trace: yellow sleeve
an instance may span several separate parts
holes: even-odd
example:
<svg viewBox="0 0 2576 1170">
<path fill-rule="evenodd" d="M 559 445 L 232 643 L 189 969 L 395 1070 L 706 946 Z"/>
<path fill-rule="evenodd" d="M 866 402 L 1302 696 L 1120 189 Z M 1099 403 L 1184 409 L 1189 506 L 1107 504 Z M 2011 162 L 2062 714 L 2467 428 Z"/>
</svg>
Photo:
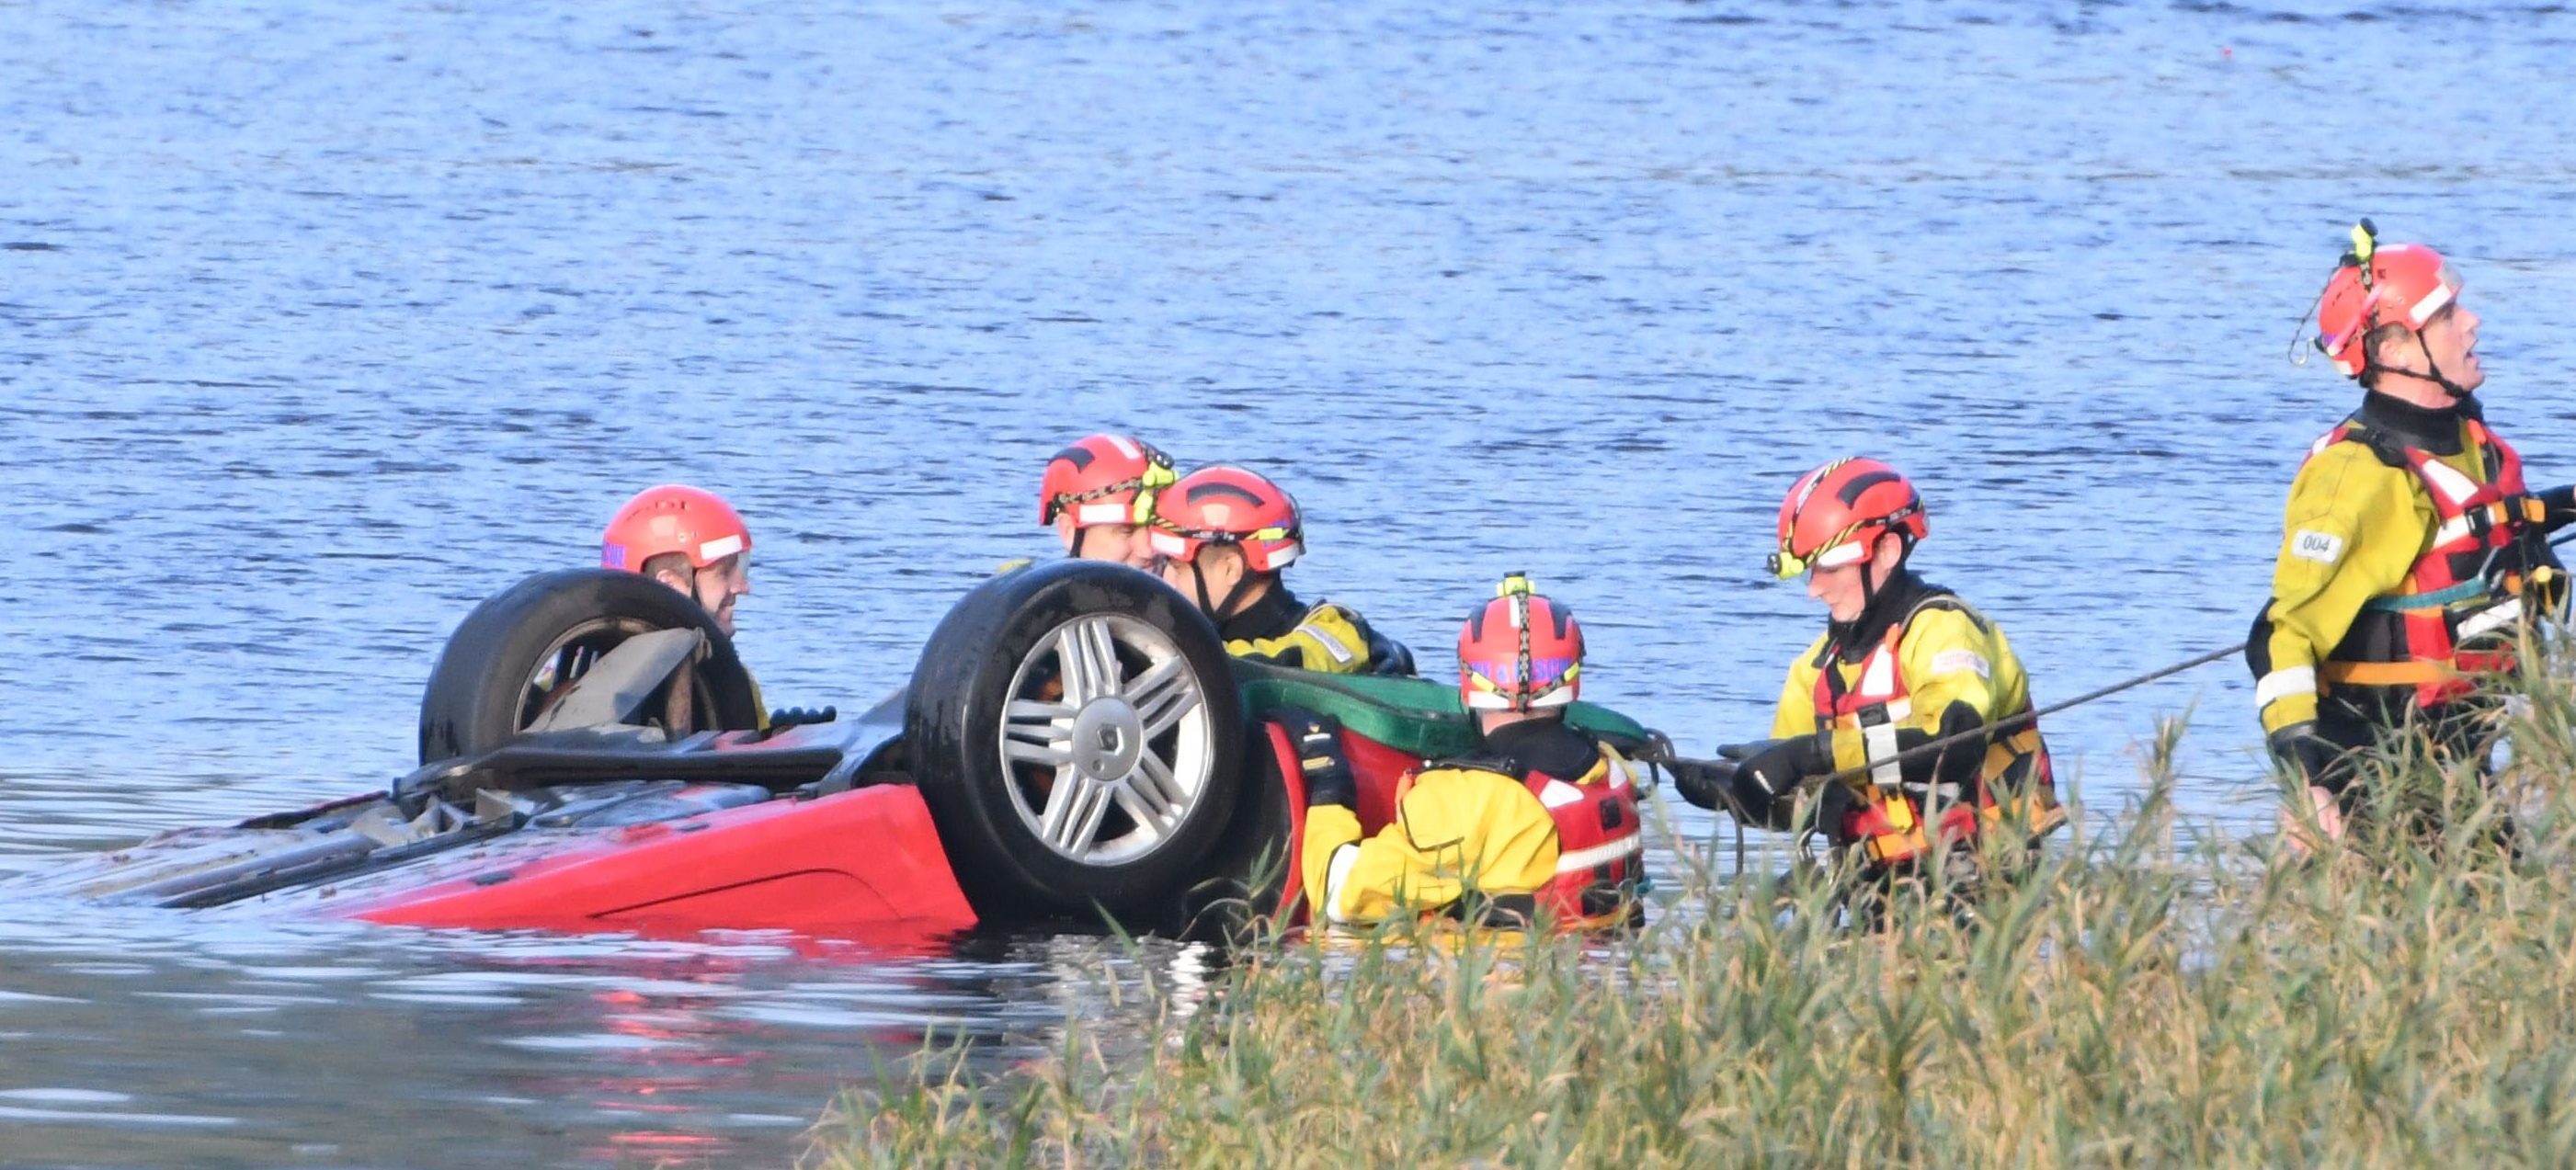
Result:
<svg viewBox="0 0 2576 1170">
<path fill-rule="evenodd" d="M 1356 850 L 1362 836 L 1360 824 L 1353 810 L 1338 804 L 1323 804 L 1308 807 L 1299 857 L 1301 886 L 1308 901 L 1317 907 L 1314 917 L 1324 918 L 1323 901 L 1330 887 L 1330 872 L 1335 856 L 1345 849 Z"/>
<path fill-rule="evenodd" d="M 1460 768 L 1436 768 L 1421 774 L 1398 807 L 1396 821 L 1375 835 L 1359 841 L 1357 819 L 1337 805 L 1310 809 L 1300 869 L 1321 921 L 1362 925 L 1398 916 L 1437 911 L 1457 901 L 1471 887 L 1490 894 L 1533 893 L 1553 877 L 1558 854 L 1554 825 L 1544 808 L 1517 781 L 1492 773 Z"/>
<path fill-rule="evenodd" d="M 1824 647 L 1822 635 L 1793 661 L 1785 679 L 1769 737 L 1779 739 L 1812 734 L 1817 730 L 1817 716 L 1813 695 L 1819 671 L 1812 663 Z"/>
<path fill-rule="evenodd" d="M 2276 557 L 2266 639 L 2269 669 L 2257 684 L 2257 701 L 2267 733 L 2317 716 L 2315 667 L 2340 643 L 2367 600 L 2395 590 L 2405 579 L 2433 527 L 2434 515 L 2411 470 L 2384 465 L 2364 443 L 2336 443 L 2309 460 L 2294 481 L 2284 513 L 2283 539 Z"/>
<path fill-rule="evenodd" d="M 1355 615 L 1341 606 L 1327 603 L 1310 610 L 1290 632 L 1273 639 L 1238 639 L 1225 644 L 1231 655 L 1276 662 L 1308 670 L 1338 674 L 1366 674 L 1372 670 L 1369 642 Z"/>
<path fill-rule="evenodd" d="M 1911 715 L 1898 725 L 1937 734 L 1947 711 L 1955 704 L 1964 703 L 1985 723 L 2004 713 L 1998 700 L 1998 671 L 2010 660 L 1998 650 L 2000 640 L 1968 613 L 1953 608 L 1935 607 L 1922 610 L 1909 623 L 1898 649 L 1898 667 L 1910 697 Z"/>
</svg>

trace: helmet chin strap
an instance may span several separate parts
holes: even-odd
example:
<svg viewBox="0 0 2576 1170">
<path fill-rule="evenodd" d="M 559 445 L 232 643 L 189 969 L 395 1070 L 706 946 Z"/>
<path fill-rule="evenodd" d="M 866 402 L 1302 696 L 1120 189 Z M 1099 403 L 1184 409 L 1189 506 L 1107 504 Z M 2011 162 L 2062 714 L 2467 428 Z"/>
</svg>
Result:
<svg viewBox="0 0 2576 1170">
<path fill-rule="evenodd" d="M 1252 575 L 1247 567 L 1229 589 L 1224 599 L 1217 608 L 1210 611 L 1217 620 L 1221 621 L 1234 616 L 1237 606 L 1245 591 L 1252 581 Z M 1206 597 L 1203 576 L 1201 582 L 1201 598 L 1204 603 Z"/>
<path fill-rule="evenodd" d="M 1247 562 L 1221 602 L 1212 601 L 1207 587 L 1205 567 L 1194 558 L 1191 563 L 1194 589 L 1198 603 L 1213 621 L 1221 623 L 1234 615 L 1235 607 L 1253 578 Z"/>
<path fill-rule="evenodd" d="M 2447 392 L 2455 401 L 2464 398 L 2471 393 L 2472 389 L 2454 382 L 2442 372 L 2433 358 L 2428 347 L 2423 347 L 2429 378 Z"/>
<path fill-rule="evenodd" d="M 1863 598 L 1860 616 L 1865 617 L 1874 611 L 1881 591 L 1887 583 L 1903 572 L 1913 546 L 1913 539 L 1901 532 L 1889 533 L 1900 541 L 1901 552 L 1898 560 L 1887 572 L 1884 579 L 1874 583 L 1871 578 L 1871 570 L 1875 569 L 1875 555 L 1864 565 L 1861 579 Z"/>
<path fill-rule="evenodd" d="M 2461 385 L 2452 380 L 2439 368 L 2420 329 L 2410 330 L 2425 360 L 2426 371 L 2420 372 L 2385 365 L 2379 360 L 2378 346 L 2367 332 L 2364 337 L 2364 373 L 2396 374 L 2431 381 L 2442 389 L 2455 401 L 2465 398 L 2473 392 L 2473 388 Z"/>
<path fill-rule="evenodd" d="M 1222 622 L 1224 615 L 1217 610 L 1208 594 L 1204 569 L 1193 561 L 1191 573 L 1196 599 L 1202 611 L 1209 614 L 1212 620 Z"/>
</svg>

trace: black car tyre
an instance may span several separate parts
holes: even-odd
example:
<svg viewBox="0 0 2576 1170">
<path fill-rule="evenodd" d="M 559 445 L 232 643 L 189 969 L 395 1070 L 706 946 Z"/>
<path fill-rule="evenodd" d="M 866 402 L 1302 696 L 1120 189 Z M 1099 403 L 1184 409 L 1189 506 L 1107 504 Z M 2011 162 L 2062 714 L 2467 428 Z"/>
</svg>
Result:
<svg viewBox="0 0 2576 1170">
<path fill-rule="evenodd" d="M 905 731 L 913 769 L 961 885 L 982 913 L 998 916 L 1056 913 L 1151 917 L 1200 876 L 1200 865 L 1233 820 L 1241 782 L 1244 718 L 1228 658 L 1216 629 L 1196 608 L 1151 575 L 1116 564 L 1068 560 L 1008 573 L 986 582 L 958 602 L 929 637 L 911 681 Z"/>
<path fill-rule="evenodd" d="M 734 730 L 756 727 L 762 713 L 756 686 L 710 615 L 694 600 L 654 580 L 636 574 L 603 569 L 565 569 L 533 575 L 474 608 L 451 635 L 425 687 L 419 727 L 420 760 L 424 764 L 480 752 L 501 745 L 529 726 L 584 666 L 628 638 L 652 631 L 693 628 L 705 635 L 705 647 L 683 673 L 692 691 L 679 731 Z M 648 700 L 648 710 L 665 710 L 668 690 Z"/>
</svg>

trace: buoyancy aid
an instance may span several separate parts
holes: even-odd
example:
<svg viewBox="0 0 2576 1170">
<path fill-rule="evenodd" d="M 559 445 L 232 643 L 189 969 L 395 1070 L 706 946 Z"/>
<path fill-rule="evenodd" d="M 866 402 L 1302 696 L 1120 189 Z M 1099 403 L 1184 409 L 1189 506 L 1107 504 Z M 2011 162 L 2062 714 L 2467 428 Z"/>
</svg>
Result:
<svg viewBox="0 0 2576 1170">
<path fill-rule="evenodd" d="M 1568 782 L 1532 769 L 1520 780 L 1548 811 L 1557 831 L 1559 851 L 1555 877 L 1535 895 L 1540 905 L 1562 922 L 1614 914 L 1633 901 L 1643 875 L 1644 841 L 1633 766 L 1614 749 L 1603 743 L 1600 758 L 1589 772 Z"/>
<path fill-rule="evenodd" d="M 1955 782 L 1918 782 L 1905 779 L 1899 739 L 1900 726 L 1915 716 L 1910 692 L 1899 662 L 1899 648 L 1915 617 L 1930 609 L 1949 609 L 1966 615 L 1979 630 L 1989 628 L 1984 618 L 1952 595 L 1937 592 L 1918 601 L 1887 629 L 1848 682 L 1834 664 L 1835 649 L 1828 641 L 1813 694 L 1818 731 L 1858 731 L 1864 748 L 1871 781 L 1858 793 L 1860 800 L 1842 819 L 1840 842 L 1857 844 L 1871 862 L 1884 865 L 1907 861 L 1932 848 L 1923 822 L 1928 810 L 1937 810 L 1941 840 L 1972 842 L 1983 826 L 2010 817 L 2027 826 L 2034 839 L 2064 822 L 2064 813 L 2054 800 L 2052 763 L 2035 720 L 1991 739 L 1969 792 Z M 1982 713 L 1990 723 L 2028 712 L 2026 697 L 2011 710 Z"/>
<path fill-rule="evenodd" d="M 1474 915 L 1490 925 L 1511 925 L 1510 918 L 1533 922 L 1542 911 L 1562 925 L 1584 925 L 1614 919 L 1633 910 L 1644 879 L 1644 843 L 1634 766 L 1612 746 L 1594 741 L 1597 752 L 1588 769 L 1570 778 L 1557 776 L 1509 757 L 1461 758 L 1431 762 L 1399 779 L 1395 798 L 1400 805 L 1419 772 L 1448 769 L 1487 773 L 1521 784 L 1544 810 L 1555 832 L 1557 858 L 1553 878 L 1529 893 L 1490 892 L 1474 900 Z"/>
<path fill-rule="evenodd" d="M 2393 433 L 2348 419 L 2311 445 L 2310 459 L 2339 442 L 2363 442 L 2384 465 L 2410 471 L 2423 486 L 2436 515 L 2436 526 L 2399 588 L 2367 601 L 2342 640 L 2317 668 L 2321 690 L 2353 688 L 2378 701 L 2383 716 L 2393 722 L 2408 703 L 2429 708 L 2470 693 L 2473 674 L 2513 668 L 2512 630 L 2526 614 L 2526 597 L 2542 606 L 2555 605 L 2564 578 L 2539 526 L 2539 505 L 2527 495 L 2519 454 L 2473 416 L 2461 421 L 2488 477 L 2483 484 L 2421 447 L 2410 446 Z"/>
</svg>

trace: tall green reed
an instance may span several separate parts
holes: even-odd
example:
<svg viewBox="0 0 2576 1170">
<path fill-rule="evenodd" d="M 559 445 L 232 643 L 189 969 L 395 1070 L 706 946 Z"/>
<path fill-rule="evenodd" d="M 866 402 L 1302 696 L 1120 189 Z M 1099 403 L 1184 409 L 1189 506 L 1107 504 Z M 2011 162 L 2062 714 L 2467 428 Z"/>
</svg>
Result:
<svg viewBox="0 0 2576 1170">
<path fill-rule="evenodd" d="M 1849 930 L 1826 882 L 1774 878 L 1722 881 L 1693 850 L 1661 882 L 1681 896 L 1629 936 L 1460 938 L 1393 928 L 1354 942 L 1255 941 L 1195 1011 L 1164 1010 L 1104 1044 L 1107 1025 L 1068 1024 L 1050 1055 L 979 1080 L 962 1050 L 943 1045 L 845 1095 L 818 1127 L 811 1163 L 824 1166 L 1674 1165 L 1965 1164 L 1982 1165 L 2576 1165 L 2576 901 L 2566 889 L 2576 846 L 2576 702 L 2561 687 L 2528 685 L 2503 724 L 2512 762 L 2493 779 L 2399 743 L 2370 761 L 2371 801 L 2347 840 L 2293 863 L 2269 845 L 2177 832 L 2172 800 L 2175 720 L 2140 752 L 2145 784 L 2111 835 L 2074 835 L 2032 858 L 1995 845 L 1986 861 L 2022 876 L 1984 887 L 1971 914 L 1954 913 L 1939 886 L 1896 901 L 1880 930 Z"/>
</svg>

